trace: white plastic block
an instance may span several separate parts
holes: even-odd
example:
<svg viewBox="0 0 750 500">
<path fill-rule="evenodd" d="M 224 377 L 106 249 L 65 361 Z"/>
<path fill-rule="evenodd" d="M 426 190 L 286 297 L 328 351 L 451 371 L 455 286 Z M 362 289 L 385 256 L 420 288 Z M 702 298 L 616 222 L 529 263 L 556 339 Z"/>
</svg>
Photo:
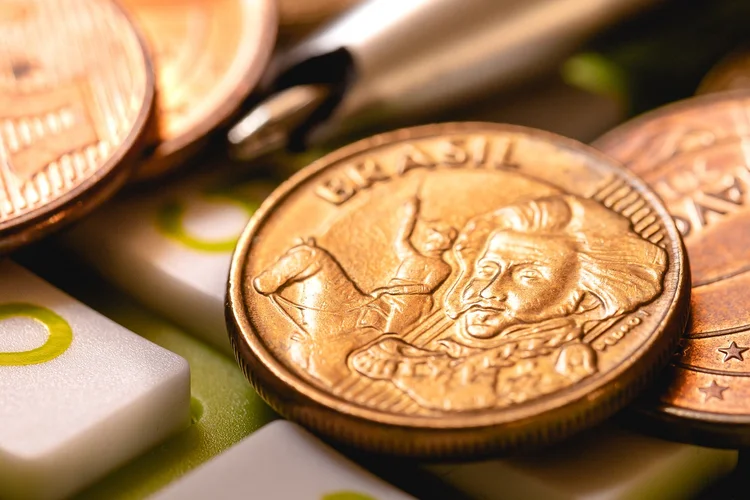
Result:
<svg viewBox="0 0 750 500">
<path fill-rule="evenodd" d="M 295 424 L 285 421 L 277 421 L 267 425 L 214 459 L 166 488 L 152 498 L 156 500 L 189 500 L 196 499 L 228 500 L 253 499 L 336 500 L 406 500 L 412 497 L 365 471 Z"/>
<path fill-rule="evenodd" d="M 255 209 L 271 190 L 271 186 L 253 181 L 242 183 L 223 182 L 216 176 L 205 175 L 157 192 L 118 199 L 104 206 L 66 235 L 65 242 L 105 277 L 142 302 L 228 354 L 232 354 L 226 331 L 224 315 L 224 300 L 229 267 L 235 243 Z"/>
<path fill-rule="evenodd" d="M 477 500 L 513 499 L 534 500 L 618 500 L 622 499 L 663 500 L 690 498 L 711 483 L 728 474 L 735 468 L 738 458 L 738 451 L 713 449 L 665 441 L 610 427 L 602 427 L 587 432 L 564 443 L 521 458 L 487 461 L 455 465 L 434 465 L 426 467 L 443 480 Z"/>
<path fill-rule="evenodd" d="M 184 359 L 138 336 L 97 313 L 20 267 L 6 260 L 0 262 L 0 498 L 36 498 L 53 499 L 66 497 L 189 425 L 190 399 L 189 366 Z"/>
</svg>

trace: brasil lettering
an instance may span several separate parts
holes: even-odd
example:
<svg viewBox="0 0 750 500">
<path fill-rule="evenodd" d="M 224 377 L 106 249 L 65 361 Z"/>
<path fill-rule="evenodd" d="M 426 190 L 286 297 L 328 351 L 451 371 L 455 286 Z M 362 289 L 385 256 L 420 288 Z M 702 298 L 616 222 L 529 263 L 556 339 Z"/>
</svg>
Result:
<svg viewBox="0 0 750 500">
<path fill-rule="evenodd" d="M 322 181 L 315 189 L 316 196 L 335 205 L 341 205 L 353 197 L 360 191 L 368 188 L 376 183 L 386 181 L 404 175 L 414 169 L 431 169 L 439 167 L 501 169 L 516 169 L 520 166 L 514 162 L 514 141 L 510 139 L 489 139 L 485 137 L 458 137 L 442 141 L 428 149 L 414 144 L 405 144 L 396 161 L 387 166 L 373 158 L 369 158 L 340 167 L 333 174 Z"/>
</svg>

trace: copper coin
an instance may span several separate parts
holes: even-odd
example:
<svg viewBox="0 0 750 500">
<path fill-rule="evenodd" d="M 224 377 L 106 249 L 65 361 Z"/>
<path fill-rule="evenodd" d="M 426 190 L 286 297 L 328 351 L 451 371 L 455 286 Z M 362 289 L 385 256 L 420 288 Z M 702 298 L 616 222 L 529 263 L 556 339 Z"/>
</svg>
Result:
<svg viewBox="0 0 750 500">
<path fill-rule="evenodd" d="M 306 167 L 272 194 L 249 223 L 233 256 L 228 293 L 228 327 L 241 367 L 262 396 L 280 413 L 336 440 L 374 451 L 425 457 L 472 456 L 553 442 L 604 419 L 629 402 L 670 355 L 683 330 L 689 299 L 687 267 L 679 234 L 666 209 L 644 183 L 595 150 L 567 138 L 532 129 L 485 123 L 454 123 L 406 129 L 374 137 L 343 148 Z"/>
<path fill-rule="evenodd" d="M 716 92 L 733 90 L 750 89 L 750 49 L 746 49 L 731 54 L 717 64 L 704 78 L 698 87 L 697 94 L 703 94 Z"/>
<path fill-rule="evenodd" d="M 201 145 L 201 141 L 214 129 L 230 118 L 258 82 L 273 49 L 277 24 L 274 0 L 124 0 L 124 4 L 142 25 L 154 56 L 157 75 L 158 140 L 152 156 L 140 165 L 136 173 L 136 179 L 141 180 L 160 176 L 183 162 Z"/>
<path fill-rule="evenodd" d="M 692 322 L 668 371 L 652 398 L 643 402 L 640 407 L 650 430 L 672 438 L 714 446 L 740 447 L 750 445 L 750 275 L 750 136 L 750 92 L 734 92 L 694 98 L 649 113 L 614 130 L 597 141 L 596 146 L 622 161 L 649 184 L 662 198 L 673 215 L 684 238 L 692 272 Z"/>
<path fill-rule="evenodd" d="M 134 27 L 113 2 L 93 0 L 0 0 L 0 92 L 2 123 L 0 136 L 0 253 L 7 252 L 87 213 L 113 193 L 131 173 L 135 156 L 140 153 L 143 135 L 153 107 L 154 77 L 141 40 Z"/>
</svg>

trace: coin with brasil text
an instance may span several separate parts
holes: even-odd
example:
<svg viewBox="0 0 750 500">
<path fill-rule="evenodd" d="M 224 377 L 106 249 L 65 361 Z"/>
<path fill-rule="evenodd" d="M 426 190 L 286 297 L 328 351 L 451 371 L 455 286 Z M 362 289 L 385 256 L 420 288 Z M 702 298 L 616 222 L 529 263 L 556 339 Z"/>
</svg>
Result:
<svg viewBox="0 0 750 500">
<path fill-rule="evenodd" d="M 277 27 L 276 5 L 272 0 L 125 0 L 124 4 L 143 27 L 154 57 L 157 76 L 157 109 L 158 133 L 152 142 L 153 151 L 139 166 L 135 176 L 136 180 L 151 179 L 167 173 L 186 161 L 203 143 L 208 134 L 232 116 L 253 89 L 260 78 L 273 49 Z"/>
<path fill-rule="evenodd" d="M 596 146 L 620 160 L 652 186 L 666 204 L 684 238 L 690 261 L 692 280 L 692 321 L 667 372 L 651 393 L 636 405 L 635 419 L 649 432 L 693 443 L 734 448 L 750 445 L 750 251 L 750 112 L 750 91 L 736 91 L 697 97 L 653 111 L 613 130 L 595 142 Z"/>
<path fill-rule="evenodd" d="M 0 93 L 2 124 L 0 128 L 0 253 L 6 253 L 90 212 L 126 181 L 143 146 L 154 103 L 154 76 L 136 28 L 114 3 L 106 0 L 0 0 Z"/>
<path fill-rule="evenodd" d="M 237 245 L 230 272 L 227 319 L 232 343 L 245 374 L 268 402 L 282 414 L 334 440 L 377 452 L 435 458 L 472 456 L 516 450 L 555 441 L 602 420 L 628 403 L 667 361 L 683 330 L 689 299 L 687 265 L 678 231 L 662 203 L 641 181 L 602 154 L 575 141 L 535 129 L 484 123 L 449 123 L 400 130 L 357 142 L 314 162 L 277 189 L 254 215 Z"/>
</svg>

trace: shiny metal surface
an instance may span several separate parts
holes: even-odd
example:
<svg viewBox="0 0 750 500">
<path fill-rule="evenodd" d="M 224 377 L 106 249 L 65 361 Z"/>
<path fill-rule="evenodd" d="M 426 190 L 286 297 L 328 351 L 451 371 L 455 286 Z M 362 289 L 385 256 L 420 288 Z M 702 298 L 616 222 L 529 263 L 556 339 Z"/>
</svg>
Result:
<svg viewBox="0 0 750 500">
<path fill-rule="evenodd" d="M 227 297 L 227 326 L 235 356 L 258 393 L 280 414 L 336 441 L 374 452 L 433 459 L 464 458 L 515 451 L 553 442 L 599 422 L 627 404 L 667 360 L 684 329 L 689 303 L 688 269 L 679 232 L 660 200 L 640 181 L 608 157 L 580 143 L 547 132 L 507 125 L 460 121 L 401 129 L 350 144 L 309 165 L 274 191 L 252 217 L 233 254 Z"/>
<path fill-rule="evenodd" d="M 384 123 L 396 118 L 404 120 L 437 111 L 517 85 L 528 78 L 551 68 L 588 38 L 606 26 L 658 1 L 653 0 L 454 0 L 372 0 L 352 9 L 275 60 L 265 83 L 266 92 L 273 93 L 295 85 L 321 83 L 332 85 L 335 90 L 323 110 L 303 125 L 304 142 L 311 144 L 324 142 L 341 134 L 376 122 Z"/>
</svg>

